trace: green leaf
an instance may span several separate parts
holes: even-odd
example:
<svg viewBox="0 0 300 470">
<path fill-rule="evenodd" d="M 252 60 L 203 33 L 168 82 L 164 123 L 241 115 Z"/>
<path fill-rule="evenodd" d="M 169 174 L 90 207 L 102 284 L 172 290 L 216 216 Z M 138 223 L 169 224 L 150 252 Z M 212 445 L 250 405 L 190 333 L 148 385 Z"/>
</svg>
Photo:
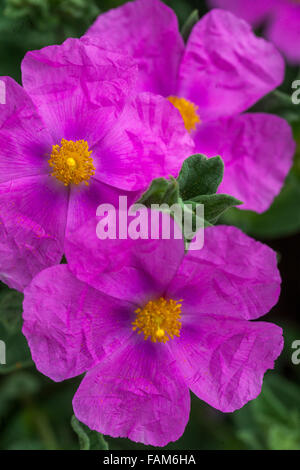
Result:
<svg viewBox="0 0 300 470">
<path fill-rule="evenodd" d="M 108 450 L 108 445 L 103 436 L 103 435 L 95 431 L 90 430 L 87 426 L 82 423 L 73 415 L 71 419 L 71 425 L 74 431 L 78 435 L 80 450 Z"/>
<path fill-rule="evenodd" d="M 199 20 L 199 13 L 197 9 L 195 9 L 189 16 L 183 25 L 181 29 L 181 35 L 186 43 L 194 26 Z"/>
<path fill-rule="evenodd" d="M 197 197 L 190 201 L 185 201 L 185 204 L 204 204 L 204 216 L 205 220 L 211 224 L 215 224 L 220 216 L 224 212 L 231 207 L 242 204 L 242 202 L 231 196 L 224 194 L 214 194 L 210 195 L 201 195 Z"/>
<path fill-rule="evenodd" d="M 276 114 L 282 117 L 287 120 L 291 124 L 299 120 L 300 116 L 300 107 L 292 102 L 292 94 L 295 90 L 291 89 L 291 93 L 287 94 L 279 90 L 275 90 L 270 93 L 264 97 L 249 110 L 251 112 L 260 112 Z"/>
<path fill-rule="evenodd" d="M 200 154 L 196 154 L 189 157 L 184 161 L 181 170 L 177 179 L 179 186 L 180 194 L 183 200 L 190 200 L 201 195 L 215 194 L 223 178 L 224 166 L 222 159 L 219 156 L 210 158 Z"/>
<path fill-rule="evenodd" d="M 174 178 L 170 176 L 170 181 L 163 178 L 158 178 L 153 180 L 149 188 L 141 197 L 137 202 L 138 203 L 143 204 L 147 207 L 151 207 L 151 204 L 161 204 L 165 203 L 171 206 L 174 204 L 178 203 L 179 197 L 179 186 L 177 182 Z"/>
</svg>

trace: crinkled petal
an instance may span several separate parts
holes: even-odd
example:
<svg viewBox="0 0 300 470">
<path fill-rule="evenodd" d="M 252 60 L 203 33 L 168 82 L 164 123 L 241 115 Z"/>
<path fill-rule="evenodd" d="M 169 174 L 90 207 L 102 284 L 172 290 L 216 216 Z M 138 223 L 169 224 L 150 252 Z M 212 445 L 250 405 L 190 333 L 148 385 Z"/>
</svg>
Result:
<svg viewBox="0 0 300 470">
<path fill-rule="evenodd" d="M 176 441 L 183 433 L 188 420 L 190 408 L 190 398 L 188 389 L 184 383 L 174 360 L 168 353 L 166 346 L 162 344 L 152 344 L 143 340 L 135 344 L 129 344 L 121 350 L 109 356 L 94 369 L 89 372 L 83 380 L 73 400 L 74 415 L 93 430 L 115 437 L 126 437 L 133 441 L 155 446 L 163 446 L 172 441 Z"/>
<path fill-rule="evenodd" d="M 207 0 L 208 5 L 214 8 L 219 8 L 231 11 L 233 13 L 237 16 L 242 18 L 255 26 L 261 24 L 266 17 L 269 12 L 274 10 L 274 3 L 276 3 L 276 0 L 261 0 L 256 1 L 250 0 Z"/>
<path fill-rule="evenodd" d="M 152 180 L 157 177 L 177 176 L 185 158 L 192 154 L 194 150 L 194 142 L 186 131 L 182 118 L 173 105 L 162 97 L 147 93 L 142 93 L 135 98 L 125 108 L 117 123 L 93 148 L 93 154 L 96 159 L 96 167 L 95 178 L 105 183 L 128 191 L 145 190 Z"/>
<path fill-rule="evenodd" d="M 161 1 L 155 0 L 138 0 L 133 2 L 129 2 L 122 6 L 100 15 L 86 34 L 90 36 L 129 54 L 139 64 L 139 75 L 137 87 L 141 91 L 149 91 L 166 96 L 174 94 L 176 87 L 177 75 L 179 64 L 184 48 L 183 40 L 179 32 L 178 23 L 175 13 Z"/>
<path fill-rule="evenodd" d="M 0 279 L 11 287 L 21 291 L 39 271 L 60 262 L 63 254 L 68 202 L 68 191 L 65 187 L 58 188 L 54 179 L 49 176 L 38 175 L 40 176 L 22 178 L 9 182 L 0 184 Z"/>
<path fill-rule="evenodd" d="M 49 134 L 41 120 L 35 107 L 30 98 L 21 86 L 12 79 L 8 77 L 1 77 L 0 82 L 0 172 L 0 183 L 27 176 L 42 174 L 49 171 L 48 161 L 53 142 Z"/>
<path fill-rule="evenodd" d="M 250 25 L 243 20 L 236 17 L 227 11 L 213 10 L 202 18 L 194 27 L 189 38 L 185 53 L 183 57 L 179 73 L 178 95 L 190 100 L 198 106 L 198 113 L 202 121 L 212 120 L 241 112 L 250 107 L 266 94 L 275 88 L 282 82 L 284 75 L 284 61 L 275 47 L 270 43 L 256 36 L 252 31 Z"/>
<path fill-rule="evenodd" d="M 205 228 L 204 241 L 204 247 L 200 250 L 189 251 L 185 257 L 177 273 L 167 291 L 168 296 L 175 299 L 182 299 L 183 310 L 186 317 L 193 317 L 196 323 L 201 315 L 209 314 L 243 319 L 255 319 L 267 313 L 276 303 L 279 297 L 281 280 L 277 265 L 276 253 L 267 246 L 249 237 L 235 227 L 223 226 Z"/>
<path fill-rule="evenodd" d="M 93 219 L 69 236 L 66 241 L 65 250 L 70 269 L 77 278 L 89 284 L 104 293 L 113 297 L 130 301 L 143 305 L 148 301 L 163 294 L 167 286 L 174 276 L 184 255 L 184 245 L 181 232 L 179 228 L 168 214 L 149 210 L 146 214 L 145 218 L 148 228 L 145 232 L 147 239 L 133 239 L 127 233 L 127 225 L 129 229 L 136 216 L 128 216 L 128 222 L 121 212 L 117 212 L 116 217 L 111 223 L 116 224 L 116 239 L 99 239 L 97 235 L 99 225 L 103 219 Z M 171 239 L 162 239 L 162 231 L 165 226 L 170 226 Z M 160 232 L 156 233 L 157 239 L 151 238 L 151 219 L 156 228 L 159 227 Z M 160 223 L 155 217 L 160 217 Z"/>
<path fill-rule="evenodd" d="M 230 319 L 224 317 L 199 315 L 197 324 L 191 324 L 182 328 L 180 337 L 171 342 L 170 346 L 186 383 L 197 396 L 215 408 L 224 412 L 232 412 L 242 407 L 249 401 L 257 397 L 261 390 L 265 370 L 274 368 L 274 362 L 281 352 L 283 347 L 282 329 L 273 324 L 264 322 L 249 322 L 244 320 Z"/>
<path fill-rule="evenodd" d="M 130 320 L 130 316 L 136 307 L 132 304 L 121 302 L 103 295 L 88 285 L 77 280 L 70 272 L 67 265 L 60 265 L 45 270 L 38 274 L 24 292 L 24 319 L 23 332 L 28 341 L 33 358 L 39 371 L 56 381 L 60 381 L 84 373 L 100 361 L 106 354 L 110 354 L 121 345 L 132 332 Z"/>
<path fill-rule="evenodd" d="M 119 197 L 127 197 L 128 207 L 138 200 L 140 193 L 121 191 L 98 181 L 93 178 L 92 177 L 88 186 L 84 185 L 71 185 L 70 190 L 70 198 L 68 208 L 68 217 L 66 230 L 66 234 L 70 234 L 92 218 L 95 217 L 98 206 L 102 204 L 111 204 L 117 208 L 119 203 Z"/>
<path fill-rule="evenodd" d="M 69 140 L 85 139 L 91 148 L 112 126 L 120 113 L 128 96 L 132 92 L 132 88 L 136 75 L 136 68 L 131 60 L 116 52 L 111 52 L 89 42 L 77 39 L 69 38 L 62 45 L 48 46 L 40 50 L 28 52 L 22 63 L 22 77 L 24 87 L 38 108 L 40 113 L 56 144 L 59 144 L 62 138 Z"/>
<path fill-rule="evenodd" d="M 286 57 L 288 61 L 294 64 L 300 64 L 300 50 L 299 46 L 300 38 L 300 6 L 295 4 L 283 1 L 280 7 L 274 8 L 272 12 L 272 18 L 266 30 L 266 35 L 278 48 Z"/>
<path fill-rule="evenodd" d="M 196 151 L 210 157 L 220 155 L 224 161 L 225 167 L 223 180 L 219 188 L 219 192 L 230 194 L 243 202 L 240 209 L 248 209 L 260 212 L 266 211 L 280 191 L 291 167 L 296 146 L 293 137 L 291 128 L 285 120 L 275 115 L 260 113 L 247 113 L 237 116 L 203 124 L 199 126 L 195 135 Z"/>
</svg>

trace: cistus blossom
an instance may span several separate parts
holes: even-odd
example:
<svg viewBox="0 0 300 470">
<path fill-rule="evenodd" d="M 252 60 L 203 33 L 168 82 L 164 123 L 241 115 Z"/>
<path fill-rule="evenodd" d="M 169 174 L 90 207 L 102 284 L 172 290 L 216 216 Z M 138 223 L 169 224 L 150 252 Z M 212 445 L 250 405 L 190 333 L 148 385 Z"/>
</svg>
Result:
<svg viewBox="0 0 300 470">
<path fill-rule="evenodd" d="M 204 249 L 185 253 L 183 239 L 145 239 L 107 240 L 104 251 L 95 234 L 97 221 L 91 220 L 77 231 L 65 242 L 68 264 L 51 267 L 38 274 L 24 292 L 23 332 L 28 341 L 34 361 L 39 371 L 56 381 L 61 381 L 87 372 L 73 399 L 73 405 L 75 416 L 93 430 L 115 437 L 124 437 L 149 445 L 162 446 L 181 437 L 188 421 L 190 410 L 190 391 L 213 407 L 224 412 L 232 412 L 259 395 L 265 371 L 272 368 L 283 347 L 282 329 L 271 323 L 251 321 L 267 313 L 277 301 L 280 290 L 280 277 L 277 267 L 276 254 L 269 247 L 246 236 L 238 228 L 222 226 L 209 227 L 205 231 Z"/>
<path fill-rule="evenodd" d="M 158 93 L 167 98 L 180 111 L 187 130 L 194 139 L 197 152 L 210 156 L 221 155 L 225 164 L 225 175 L 218 191 L 230 194 L 244 202 L 242 208 L 262 212 L 266 210 L 280 190 L 291 165 L 295 147 L 290 126 L 280 117 L 264 113 L 244 112 L 265 95 L 274 89 L 282 82 L 284 74 L 284 61 L 275 47 L 263 39 L 256 37 L 247 23 L 227 11 L 213 10 L 195 24 L 185 46 L 179 30 L 177 19 L 174 12 L 159 0 L 137 0 L 100 15 L 85 35 L 129 54 L 139 66 L 138 89 Z"/>
<path fill-rule="evenodd" d="M 300 41 L 300 0 L 261 0 L 257 1 L 247 0 L 208 0 L 208 6 L 227 9 L 247 21 L 255 27 L 264 25 L 264 33 L 267 38 L 274 43 L 285 56 L 290 63 L 295 64 L 300 64 L 300 51 L 298 45 Z"/>
<path fill-rule="evenodd" d="M 193 141 L 186 133 L 182 120 L 172 105 L 159 96 L 147 92 L 137 95 L 135 85 L 137 68 L 133 61 L 116 52 L 107 51 L 88 40 L 68 39 L 62 44 L 27 53 L 22 64 L 22 87 L 9 77 L 0 77 L 5 93 L 5 104 L 0 104 L 0 278 L 11 287 L 22 290 L 40 270 L 60 262 L 63 256 L 65 236 L 96 214 L 97 205 L 104 203 L 117 204 L 119 194 L 127 195 L 129 205 L 144 191 L 153 178 L 178 174 L 183 160 L 193 152 Z"/>
</svg>

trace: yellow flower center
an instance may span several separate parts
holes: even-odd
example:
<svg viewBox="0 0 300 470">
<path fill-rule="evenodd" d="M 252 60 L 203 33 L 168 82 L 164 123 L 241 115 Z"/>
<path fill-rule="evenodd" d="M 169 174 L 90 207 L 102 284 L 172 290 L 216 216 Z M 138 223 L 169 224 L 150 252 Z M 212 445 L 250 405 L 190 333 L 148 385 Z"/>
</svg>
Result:
<svg viewBox="0 0 300 470">
<path fill-rule="evenodd" d="M 54 145 L 52 149 L 50 160 L 48 162 L 53 169 L 52 176 L 55 176 L 59 180 L 63 182 L 65 186 L 67 186 L 72 183 L 77 185 L 84 181 L 86 185 L 89 185 L 88 181 L 95 172 L 95 168 L 93 164 L 93 160 L 90 156 L 92 152 L 89 150 L 88 143 L 84 140 L 75 141 L 62 139 L 60 145 Z"/>
<path fill-rule="evenodd" d="M 139 308 L 134 312 L 138 315 L 132 324 L 133 326 L 133 330 L 137 330 L 138 334 L 143 333 L 145 341 L 150 337 L 152 342 L 162 342 L 164 343 L 175 336 L 180 336 L 181 322 L 180 323 L 181 309 L 181 303 L 172 299 L 167 300 L 162 297 L 157 300 L 151 301 L 148 302 L 143 309 Z"/>
<path fill-rule="evenodd" d="M 183 120 L 186 128 L 188 132 L 196 129 L 196 125 L 201 122 L 199 117 L 197 113 L 198 106 L 191 102 L 185 99 L 174 96 L 169 96 L 167 99 L 178 109 L 181 114 Z"/>
</svg>

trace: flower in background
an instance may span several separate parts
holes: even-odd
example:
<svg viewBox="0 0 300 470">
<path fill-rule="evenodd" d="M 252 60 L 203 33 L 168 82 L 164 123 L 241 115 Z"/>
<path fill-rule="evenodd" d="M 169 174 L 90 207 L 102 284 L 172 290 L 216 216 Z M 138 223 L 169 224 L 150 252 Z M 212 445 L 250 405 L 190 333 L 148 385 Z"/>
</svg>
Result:
<svg viewBox="0 0 300 470">
<path fill-rule="evenodd" d="M 23 88 L 9 77 L 0 77 L 5 87 L 5 104 L 0 104 L 0 141 L 1 145 L 0 178 L 0 279 L 11 287 L 22 290 L 37 272 L 62 260 L 65 236 L 96 214 L 97 205 L 105 202 L 116 203 L 120 193 L 128 196 L 130 204 L 145 190 L 153 178 L 160 176 L 177 175 L 183 161 L 193 150 L 193 141 L 187 134 L 181 119 L 173 106 L 161 97 L 148 93 L 136 95 L 135 87 L 136 67 L 130 59 L 92 44 L 88 40 L 68 39 L 60 46 L 50 46 L 41 50 L 27 53 L 22 64 Z"/>
<path fill-rule="evenodd" d="M 300 41 L 300 0 L 261 0 L 257 1 L 247 0 L 208 0 L 208 4 L 212 7 L 215 7 L 227 9 L 244 19 L 254 26 L 265 25 L 264 32 L 267 38 L 275 44 L 291 63 L 296 64 L 300 64 L 300 51 L 298 45 Z"/>
<path fill-rule="evenodd" d="M 266 94 L 274 89 L 282 82 L 284 73 L 284 61 L 274 46 L 263 39 L 256 37 L 247 23 L 226 11 L 214 10 L 203 17 L 194 27 L 185 46 L 179 31 L 175 13 L 159 0 L 136 0 L 99 16 L 85 35 L 95 41 L 128 53 L 139 65 L 138 89 L 155 92 L 168 98 L 180 112 L 186 127 L 195 141 L 196 152 L 210 156 L 221 155 L 225 165 L 225 175 L 219 191 L 230 194 L 244 202 L 243 208 L 262 212 L 266 210 L 280 190 L 291 165 L 295 147 L 290 126 L 281 117 L 263 113 L 242 113 Z"/>
<path fill-rule="evenodd" d="M 213 407 L 224 412 L 232 412 L 259 395 L 265 371 L 272 368 L 283 347 L 282 330 L 272 323 L 248 321 L 266 314 L 278 300 L 280 289 L 280 277 L 277 267 L 276 254 L 268 247 L 248 237 L 236 228 L 223 226 L 210 227 L 205 230 L 206 240 L 204 249 L 185 253 L 183 239 L 170 239 L 106 240 L 105 251 L 96 236 L 96 221 L 91 220 L 65 241 L 68 264 L 48 268 L 37 275 L 25 290 L 23 331 L 28 341 L 33 358 L 39 371 L 56 381 L 61 381 L 87 372 L 73 400 L 74 411 L 77 418 L 94 430 L 115 437 L 124 437 L 147 444 L 162 446 L 181 437 L 188 421 L 190 409 L 190 390 Z"/>
</svg>

